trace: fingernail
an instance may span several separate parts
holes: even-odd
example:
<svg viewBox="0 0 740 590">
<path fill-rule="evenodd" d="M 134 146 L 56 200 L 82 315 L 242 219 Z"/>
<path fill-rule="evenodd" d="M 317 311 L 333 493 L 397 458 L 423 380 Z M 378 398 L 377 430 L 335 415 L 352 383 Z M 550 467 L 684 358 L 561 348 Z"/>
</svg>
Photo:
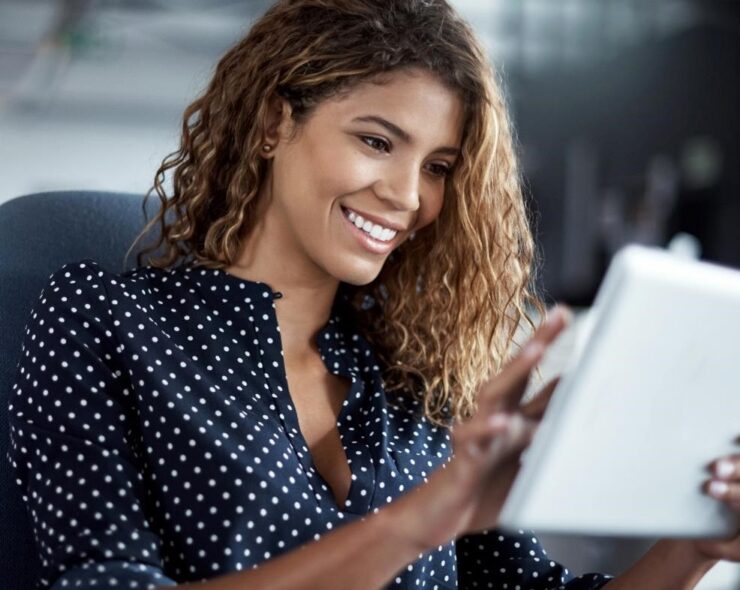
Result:
<svg viewBox="0 0 740 590">
<path fill-rule="evenodd" d="M 507 424 L 508 420 L 508 416 L 504 414 L 494 414 L 488 418 L 488 424 L 493 428 L 503 427 Z"/>
<path fill-rule="evenodd" d="M 552 308 L 551 312 L 546 321 L 549 326 L 554 326 L 561 318 L 567 324 L 570 319 L 572 314 L 568 308 L 562 304 L 558 304 Z"/>
<path fill-rule="evenodd" d="M 560 306 L 556 306 L 551 309 L 549 314 L 546 320 L 547 325 L 551 326 L 555 324 L 559 321 L 562 316 L 562 311 Z"/>
<path fill-rule="evenodd" d="M 728 492 L 729 488 L 727 482 L 712 480 L 709 486 L 709 493 L 716 497 L 722 497 Z"/>
<path fill-rule="evenodd" d="M 733 475 L 735 471 L 735 467 L 731 461 L 724 459 L 722 459 L 716 462 L 715 469 L 715 474 L 719 477 L 723 479 L 728 478 Z"/>
<path fill-rule="evenodd" d="M 473 457 L 478 457 L 481 453 L 480 449 L 475 443 L 471 442 L 467 444 L 467 450 L 469 455 Z"/>
<path fill-rule="evenodd" d="M 533 360 L 537 358 L 541 355 L 544 350 L 544 347 L 542 343 L 538 341 L 533 341 L 528 344 L 525 348 L 523 353 L 524 357 L 528 359 Z"/>
</svg>

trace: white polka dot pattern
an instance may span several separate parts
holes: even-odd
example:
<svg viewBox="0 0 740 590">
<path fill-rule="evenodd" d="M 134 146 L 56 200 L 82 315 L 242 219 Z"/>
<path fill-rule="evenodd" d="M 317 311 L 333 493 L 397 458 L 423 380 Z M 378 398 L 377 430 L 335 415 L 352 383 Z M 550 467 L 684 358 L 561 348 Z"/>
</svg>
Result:
<svg viewBox="0 0 740 590">
<path fill-rule="evenodd" d="M 142 268 L 122 274 L 107 273 L 92 260 L 65 265 L 51 276 L 28 322 L 9 410 L 11 442 L 9 455 L 30 514 L 42 562 L 38 588 L 150 588 L 206 579 L 252 567 L 385 505 L 418 484 L 450 457 L 449 434 L 420 417 L 418 403 L 397 404 L 384 393 L 379 366 L 366 340 L 354 332 L 346 297 L 340 288 L 330 320 L 317 336 L 320 353 L 328 369 L 352 383 L 337 424 L 353 478 L 343 511 L 313 464 L 288 392 L 272 288 L 263 283 L 244 280 L 220 270 L 182 267 L 171 269 Z M 546 559 L 534 540 L 517 541 L 490 532 L 438 547 L 401 570 L 389 588 L 456 588 L 458 564 L 463 587 L 598 589 L 608 578 L 597 576 L 568 582 L 567 571 Z"/>
<path fill-rule="evenodd" d="M 519 530 L 517 534 L 505 533 L 495 530 L 461 538 L 457 542 L 457 550 L 460 588 L 493 588 L 507 590 L 591 590 L 603 587 L 613 577 L 601 574 L 587 574 L 575 577 L 565 567 L 549 558 L 545 550 L 531 531 Z"/>
</svg>

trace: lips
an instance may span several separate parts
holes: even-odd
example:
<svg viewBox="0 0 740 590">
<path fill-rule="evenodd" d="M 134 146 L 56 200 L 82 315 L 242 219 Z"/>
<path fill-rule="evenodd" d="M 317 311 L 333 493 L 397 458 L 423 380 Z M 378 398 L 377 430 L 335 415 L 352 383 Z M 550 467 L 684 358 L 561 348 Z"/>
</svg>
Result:
<svg viewBox="0 0 740 590">
<path fill-rule="evenodd" d="M 359 229 L 370 235 L 373 238 L 382 242 L 387 242 L 393 239 L 398 233 L 396 230 L 387 228 L 381 225 L 377 224 L 365 219 L 352 210 L 345 211 L 345 215 L 349 221 L 355 225 Z"/>
<path fill-rule="evenodd" d="M 397 240 L 398 234 L 397 234 L 387 241 L 383 241 L 375 238 L 364 230 L 357 227 L 349 217 L 350 214 L 355 215 L 354 211 L 342 207 L 342 216 L 350 233 L 353 235 L 363 249 L 374 254 L 387 254 L 391 252 L 395 246 Z M 391 231 L 389 227 L 382 231 Z"/>
<path fill-rule="evenodd" d="M 384 218 L 367 213 L 344 206 L 341 206 L 345 214 L 350 211 L 366 220 L 371 222 L 384 228 L 394 230 L 398 232 L 404 231 L 407 229 L 404 225 L 384 219 Z"/>
</svg>

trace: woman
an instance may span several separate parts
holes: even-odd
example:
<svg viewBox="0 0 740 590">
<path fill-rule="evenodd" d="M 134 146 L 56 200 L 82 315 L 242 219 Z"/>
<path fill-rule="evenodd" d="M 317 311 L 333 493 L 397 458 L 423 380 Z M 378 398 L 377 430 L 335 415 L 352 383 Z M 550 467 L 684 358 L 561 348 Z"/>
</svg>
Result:
<svg viewBox="0 0 740 590">
<path fill-rule="evenodd" d="M 526 407 L 519 402 L 531 370 L 566 323 L 565 313 L 555 310 L 516 357 L 508 358 L 515 330 L 540 303 L 530 287 L 533 251 L 505 107 L 484 53 L 468 27 L 443 0 L 302 0 L 279 2 L 223 57 L 206 92 L 186 110 L 180 149 L 162 164 L 154 184 L 163 204 L 158 216 L 160 256 L 134 271 L 113 275 L 90 260 L 68 265 L 52 276 L 30 319 L 11 407 L 12 460 L 34 523 L 42 560 L 41 587 L 67 588 L 124 587 L 281 588 L 476 587 L 556 589 L 691 587 L 718 558 L 737 558 L 739 542 L 663 541 L 618 580 L 596 574 L 575 578 L 549 558 L 530 533 L 506 535 L 495 530 L 499 511 L 554 384 Z M 738 485 L 729 471 L 722 481 L 734 496 Z"/>
</svg>

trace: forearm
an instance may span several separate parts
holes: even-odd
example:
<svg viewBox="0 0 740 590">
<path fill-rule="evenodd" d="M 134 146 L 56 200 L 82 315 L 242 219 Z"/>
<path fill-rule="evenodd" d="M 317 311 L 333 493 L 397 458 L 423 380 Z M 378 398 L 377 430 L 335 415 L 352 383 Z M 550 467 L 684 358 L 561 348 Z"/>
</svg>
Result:
<svg viewBox="0 0 740 590">
<path fill-rule="evenodd" d="M 307 590 L 311 589 L 332 590 L 363 590 L 378 589 L 390 582 L 396 572 L 417 558 L 422 549 L 415 544 L 404 531 L 402 521 L 390 506 L 366 518 L 341 527 L 307 544 L 261 564 L 258 568 L 230 574 L 204 582 L 185 584 L 177 587 L 195 590 L 242 590 L 246 588 L 262 588 L 272 590 Z"/>
<path fill-rule="evenodd" d="M 624 573 L 607 584 L 605 588 L 609 590 L 692 590 L 701 579 L 717 562 L 706 558 L 699 557 L 691 548 L 689 543 L 685 541 L 662 540 L 658 542 L 638 561 Z"/>
</svg>

